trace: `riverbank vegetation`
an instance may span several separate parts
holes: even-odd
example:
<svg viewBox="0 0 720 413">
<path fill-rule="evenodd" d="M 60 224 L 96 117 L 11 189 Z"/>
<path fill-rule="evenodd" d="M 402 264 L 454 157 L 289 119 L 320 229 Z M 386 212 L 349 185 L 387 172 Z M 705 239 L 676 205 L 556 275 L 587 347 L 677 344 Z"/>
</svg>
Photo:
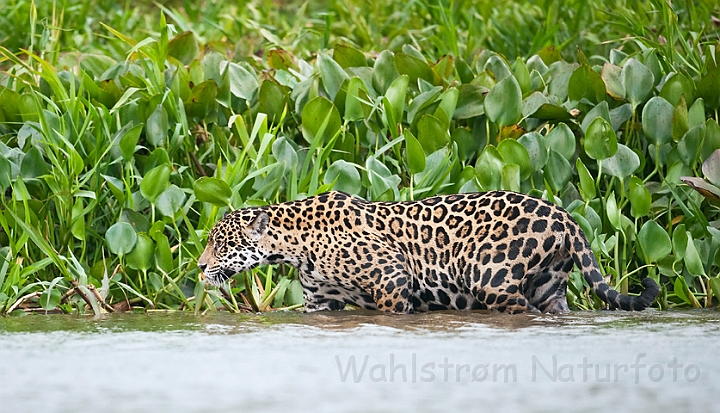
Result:
<svg viewBox="0 0 720 413">
<path fill-rule="evenodd" d="M 227 210 L 297 199 L 334 189 L 372 200 L 410 200 L 445 193 L 507 189 L 544 197 L 568 209 L 583 228 L 611 285 L 625 293 L 639 293 L 640 278 L 650 276 L 664 287 L 655 305 L 660 308 L 717 306 L 720 295 L 720 224 L 718 210 L 720 198 L 720 7 L 713 1 L 573 1 L 510 2 L 425 0 L 411 1 L 288 2 L 207 0 L 152 3 L 64 0 L 35 2 L 7 0 L 0 7 L 0 313 L 17 315 L 29 312 L 100 313 L 135 309 L 255 311 L 302 307 L 301 287 L 291 267 L 262 267 L 237 277 L 220 289 L 199 280 L 196 262 L 210 228 Z M 568 297 L 574 309 L 600 308 L 600 301 L 589 293 L 580 274 L 571 275 Z"/>
</svg>

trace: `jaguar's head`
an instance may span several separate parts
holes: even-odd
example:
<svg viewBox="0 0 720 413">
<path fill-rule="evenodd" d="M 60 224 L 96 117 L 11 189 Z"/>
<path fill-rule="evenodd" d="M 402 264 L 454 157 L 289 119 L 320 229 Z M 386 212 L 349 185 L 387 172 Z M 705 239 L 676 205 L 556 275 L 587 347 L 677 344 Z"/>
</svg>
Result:
<svg viewBox="0 0 720 413">
<path fill-rule="evenodd" d="M 219 285 L 237 273 L 243 271 L 251 269 L 264 262 L 266 253 L 259 245 L 259 241 L 268 231 L 269 217 L 265 211 L 258 211 L 240 210 L 228 214 L 216 224 L 209 234 L 206 248 L 198 260 L 197 265 L 211 284 Z"/>
</svg>

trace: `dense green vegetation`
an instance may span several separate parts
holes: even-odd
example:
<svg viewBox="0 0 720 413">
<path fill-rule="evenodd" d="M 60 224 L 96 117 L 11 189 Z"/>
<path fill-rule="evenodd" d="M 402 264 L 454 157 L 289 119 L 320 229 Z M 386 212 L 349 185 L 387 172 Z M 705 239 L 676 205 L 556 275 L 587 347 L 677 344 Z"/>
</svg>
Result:
<svg viewBox="0 0 720 413">
<path fill-rule="evenodd" d="M 500 8 L 490 1 L 337 2 L 280 4 L 268 1 L 183 1 L 137 6 L 135 2 L 59 0 L 37 2 L 7 0 L 0 8 L 0 314 L 33 311 L 91 312 L 120 311 L 133 307 L 205 311 L 223 308 L 232 311 L 298 308 L 303 302 L 292 268 L 259 268 L 219 289 L 204 285 L 195 264 L 209 229 L 228 209 L 297 199 L 335 188 L 373 200 L 409 200 L 445 193 L 510 189 L 544 197 L 567 208 L 583 227 L 611 284 L 623 292 L 638 293 L 639 279 L 649 275 L 663 285 L 659 308 L 714 306 L 720 296 L 720 220 L 720 131 L 718 113 L 720 102 L 720 7 L 714 1 L 646 2 L 615 0 L 602 3 L 584 1 L 504 2 Z M 568 286 L 572 307 L 582 309 L 600 307 L 576 273 Z"/>
</svg>

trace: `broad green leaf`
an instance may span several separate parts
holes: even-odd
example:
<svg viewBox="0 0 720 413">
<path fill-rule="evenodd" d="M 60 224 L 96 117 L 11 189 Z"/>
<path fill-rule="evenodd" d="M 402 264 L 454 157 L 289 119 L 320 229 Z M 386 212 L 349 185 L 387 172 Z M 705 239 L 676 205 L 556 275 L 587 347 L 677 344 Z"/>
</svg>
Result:
<svg viewBox="0 0 720 413">
<path fill-rule="evenodd" d="M 675 106 L 683 95 L 686 102 L 694 102 L 694 85 L 691 79 L 684 74 L 680 73 L 673 73 L 665 82 L 660 92 L 660 96 L 666 100 L 672 105 Z"/>
<path fill-rule="evenodd" d="M 338 44 L 334 47 L 333 58 L 341 67 L 345 69 L 349 67 L 362 67 L 367 66 L 367 61 L 363 52 L 351 46 L 343 44 Z"/>
<path fill-rule="evenodd" d="M 157 265 L 164 273 L 168 274 L 175 270 L 176 266 L 173 260 L 172 253 L 167 236 L 160 232 L 158 232 L 153 237 L 156 243 L 155 250 L 155 260 Z"/>
<path fill-rule="evenodd" d="M 618 208 L 616 200 L 615 193 L 611 191 L 611 194 L 607 197 L 606 202 L 606 215 L 608 220 L 613 227 L 618 231 L 622 230 L 621 212 Z"/>
<path fill-rule="evenodd" d="M 344 119 L 347 121 L 356 121 L 364 119 L 366 115 L 365 109 L 366 105 L 360 101 L 363 100 L 368 100 L 367 88 L 361 78 L 357 77 L 354 77 L 348 80 L 345 104 L 345 108 Z"/>
<path fill-rule="evenodd" d="M 672 140 L 673 119 L 674 106 L 662 97 L 654 97 L 647 102 L 643 109 L 642 114 L 642 125 L 645 135 L 656 145 L 662 145 Z"/>
<path fill-rule="evenodd" d="M 604 160 L 602 163 L 602 169 L 603 173 L 623 179 L 628 177 L 634 173 L 640 166 L 640 160 L 637 154 L 630 148 L 622 144 L 618 144 L 617 150 L 613 156 Z"/>
<path fill-rule="evenodd" d="M 156 147 L 163 146 L 167 140 L 169 124 L 168 115 L 163 105 L 159 104 L 148 118 L 145 124 L 145 132 L 147 140 L 150 144 Z"/>
<path fill-rule="evenodd" d="M 702 98 L 707 106 L 712 109 L 717 110 L 720 105 L 720 65 L 708 71 L 701 79 L 697 86 L 697 95 Z"/>
<path fill-rule="evenodd" d="M 231 62 L 227 62 L 227 65 L 223 73 L 229 76 L 230 90 L 233 96 L 243 99 L 249 102 L 253 100 L 259 88 L 259 83 L 256 75 L 237 63 Z"/>
<path fill-rule="evenodd" d="M 702 165 L 702 171 L 705 177 L 709 181 L 714 185 L 720 186 L 720 149 L 717 149 L 706 159 Z"/>
<path fill-rule="evenodd" d="M 440 103 L 437 109 L 433 115 L 437 117 L 447 126 L 449 126 L 454 114 L 458 102 L 459 94 L 459 90 L 453 87 L 448 89 L 440 95 L 439 99 Z"/>
<path fill-rule="evenodd" d="M 684 96 L 681 96 L 679 100 L 673 109 L 672 122 L 672 137 L 674 141 L 678 142 L 687 133 L 690 128 L 689 123 L 689 115 L 686 103 Z"/>
<path fill-rule="evenodd" d="M 301 127 L 303 136 L 307 142 L 312 144 L 317 139 L 321 142 L 327 142 L 339 132 L 341 127 L 341 121 L 339 112 L 332 102 L 324 97 L 318 96 L 307 103 L 304 108 L 302 114 L 302 123 Z"/>
<path fill-rule="evenodd" d="M 583 119 L 581 126 L 582 131 L 586 134 L 589 127 L 592 122 L 598 117 L 602 118 L 610 124 L 612 124 L 612 120 L 608 106 L 607 102 L 603 101 L 588 112 Z"/>
<path fill-rule="evenodd" d="M 650 193 L 642 181 L 633 175 L 630 180 L 628 197 L 631 203 L 631 214 L 636 218 L 643 217 L 649 213 L 651 204 L 652 198 Z"/>
<path fill-rule="evenodd" d="M 484 141 L 476 138 L 471 131 L 462 127 L 460 127 L 453 130 L 451 135 L 451 139 L 458 147 L 457 155 L 461 162 L 466 162 L 469 160 L 474 159 L 478 152 L 482 147 Z"/>
<path fill-rule="evenodd" d="M 390 104 L 390 108 L 385 107 L 386 112 L 390 109 L 392 117 L 392 124 L 388 126 L 397 129 L 396 124 L 402 122 L 403 116 L 405 109 L 405 98 L 409 83 L 409 79 L 407 75 L 402 75 L 394 80 L 388 88 L 385 94 L 385 97 Z"/>
<path fill-rule="evenodd" d="M 178 187 L 174 185 L 170 185 L 165 191 L 160 194 L 155 203 L 159 211 L 165 216 L 173 218 L 176 213 L 180 211 L 186 200 L 186 194 Z"/>
<path fill-rule="evenodd" d="M 437 86 L 442 84 L 442 80 L 438 74 L 429 66 L 425 60 L 405 53 L 397 53 L 394 58 L 397 71 L 401 74 L 409 76 L 410 84 L 416 85 L 419 78 L 433 85 Z"/>
<path fill-rule="evenodd" d="M 497 147 L 498 152 L 502 155 L 503 159 L 506 163 L 516 164 L 519 168 L 519 176 L 522 181 L 528 179 L 534 170 L 529 156 L 527 151 L 521 143 L 511 139 L 506 139 L 499 143 Z"/>
<path fill-rule="evenodd" d="M 105 240 L 109 250 L 114 254 L 119 256 L 123 256 L 130 252 L 135 246 L 137 238 L 136 232 L 128 222 L 118 222 L 111 226 L 107 231 L 105 235 Z"/>
<path fill-rule="evenodd" d="M 553 149 L 549 149 L 549 154 L 548 161 L 544 169 L 544 175 L 545 179 L 549 184 L 552 190 L 556 193 L 560 192 L 565 187 L 572 177 L 572 167 L 565 157 Z"/>
<path fill-rule="evenodd" d="M 432 115 L 423 115 L 418 122 L 417 126 L 418 132 L 417 140 L 418 140 L 427 155 L 428 155 L 447 145 L 450 141 L 450 136 L 446 128 L 442 123 L 442 122 Z"/>
<path fill-rule="evenodd" d="M 630 103 L 634 109 L 641 104 L 644 103 L 651 93 L 654 85 L 654 77 L 651 71 L 637 59 L 631 58 L 625 64 L 622 69 L 622 81 L 626 94 L 626 98 Z"/>
<path fill-rule="evenodd" d="M 502 171 L 502 189 L 516 192 L 520 192 L 520 181 L 521 183 L 520 166 L 512 163 L 508 163 L 503 166 Z"/>
<path fill-rule="evenodd" d="M 82 197 L 76 197 L 72 210 L 71 231 L 74 237 L 80 240 L 86 240 L 86 232 L 85 221 L 83 212 L 84 208 L 84 203 Z"/>
<path fill-rule="evenodd" d="M 691 107 L 688 112 L 688 124 L 690 128 L 705 122 L 706 120 L 705 107 L 703 99 L 700 98 L 695 101 Z"/>
<path fill-rule="evenodd" d="M 646 264 L 650 264 L 654 263 L 670 254 L 672 250 L 671 240 L 667 232 L 658 224 L 653 220 L 648 220 L 642 227 L 638 234 L 638 240 L 644 254 L 643 258 Z"/>
<path fill-rule="evenodd" d="M 590 123 L 587 129 L 585 138 L 584 147 L 587 154 L 590 158 L 597 160 L 602 160 L 614 156 L 618 149 L 617 137 L 611 125 L 604 118 L 597 118 Z"/>
<path fill-rule="evenodd" d="M 672 241 L 673 251 L 676 261 L 680 261 L 684 259 L 687 248 L 688 239 L 688 233 L 685 228 L 685 224 L 680 224 L 674 228 L 672 237 Z"/>
<path fill-rule="evenodd" d="M 687 269 L 690 274 L 694 276 L 705 275 L 705 272 L 702 261 L 694 241 L 689 231 L 687 233 L 688 238 L 686 250 L 684 260 Z"/>
<path fill-rule="evenodd" d="M 42 292 L 39 301 L 41 307 L 45 310 L 52 310 L 56 308 L 59 304 L 62 297 L 62 293 L 56 288 L 51 288 L 53 289 L 48 289 Z"/>
<path fill-rule="evenodd" d="M 425 153 L 421 144 L 408 129 L 404 131 L 404 136 L 406 144 L 406 155 L 409 169 L 411 174 L 416 174 L 423 171 L 426 165 Z"/>
<path fill-rule="evenodd" d="M 482 70 L 487 70 L 491 72 L 497 82 L 499 82 L 508 77 L 513 75 L 508 65 L 504 59 L 497 55 L 492 55 L 486 62 Z"/>
<path fill-rule="evenodd" d="M 581 195 L 586 202 L 590 201 L 596 197 L 596 189 L 594 180 L 591 175 L 587 168 L 579 157 L 576 160 L 576 168 L 578 173 L 579 181 L 579 188 Z"/>
<path fill-rule="evenodd" d="M 140 185 L 140 192 L 145 199 L 152 203 L 154 203 L 158 196 L 167 189 L 169 183 L 169 179 L 171 171 L 170 166 L 163 164 L 154 168 L 145 174 Z"/>
<path fill-rule="evenodd" d="M 259 91 L 258 106 L 259 112 L 267 114 L 270 122 L 275 123 L 279 122 L 287 103 L 287 98 L 282 86 L 272 79 L 265 79 L 261 85 Z"/>
<path fill-rule="evenodd" d="M 12 166 L 9 160 L 0 152 L 0 191 L 4 193 L 5 190 L 11 185 L 12 179 Z"/>
<path fill-rule="evenodd" d="M 200 48 L 197 40 L 191 31 L 187 31 L 177 35 L 168 44 L 168 54 L 174 57 L 184 64 L 189 65 L 194 60 L 198 58 L 200 54 Z"/>
<path fill-rule="evenodd" d="M 395 67 L 394 54 L 388 50 L 383 50 L 378 56 L 373 67 L 372 80 L 372 85 L 374 89 L 378 94 L 383 95 L 385 94 L 387 89 L 394 80 L 400 75 Z"/>
<path fill-rule="evenodd" d="M 544 137 L 537 132 L 528 132 L 516 141 L 523 145 L 527 152 L 532 165 L 533 171 L 537 171 L 541 169 L 546 165 L 548 158 L 548 148 Z"/>
<path fill-rule="evenodd" d="M 327 170 L 324 177 L 325 184 L 334 184 L 333 189 L 341 191 L 350 194 L 360 194 L 362 187 L 361 177 L 355 165 L 347 162 L 341 159 L 334 162 Z"/>
<path fill-rule="evenodd" d="M 458 87 L 459 93 L 456 107 L 453 116 L 456 119 L 467 119 L 485 114 L 484 103 L 485 96 L 489 90 L 483 87 L 471 84 L 463 84 Z"/>
<path fill-rule="evenodd" d="M 202 177 L 194 182 L 194 193 L 197 199 L 202 202 L 207 202 L 219 207 L 226 206 L 230 206 L 230 198 L 232 195 L 232 191 L 226 182 L 216 178 L 210 177 Z"/>
<path fill-rule="evenodd" d="M 575 69 L 569 80 L 568 91 L 568 96 L 571 101 L 579 101 L 585 99 L 595 104 L 604 100 L 606 92 L 606 87 L 600 75 L 591 69 L 590 66 L 584 64 Z"/>
<path fill-rule="evenodd" d="M 324 54 L 320 54 L 318 57 L 317 62 L 318 67 L 324 88 L 327 93 L 330 100 L 334 100 L 342 84 L 348 77 L 342 67 L 330 57 Z"/>
<path fill-rule="evenodd" d="M 610 63 L 605 63 L 602 68 L 601 77 L 606 87 L 606 93 L 615 99 L 620 100 L 625 98 L 625 89 L 622 80 L 622 68 Z"/>
<path fill-rule="evenodd" d="M 509 76 L 495 85 L 489 92 L 484 100 L 485 112 L 490 120 L 496 123 L 500 126 L 507 126 L 516 124 L 522 118 L 522 94 L 518 83 L 513 76 Z"/>
<path fill-rule="evenodd" d="M 140 271 L 146 271 L 151 268 L 153 262 L 155 251 L 155 245 L 153 240 L 145 233 L 139 233 L 134 247 L 126 256 L 126 263 L 131 268 Z"/>
<path fill-rule="evenodd" d="M 49 173 L 50 169 L 37 146 L 32 146 L 24 156 L 20 165 L 20 174 L 23 178 L 28 179 L 36 178 Z"/>
<path fill-rule="evenodd" d="M 689 130 L 678 144 L 677 149 L 679 155 L 684 164 L 692 168 L 699 160 L 699 154 L 702 148 L 705 134 L 705 123 L 700 123 Z"/>
<path fill-rule="evenodd" d="M 566 159 L 570 160 L 575 156 L 576 143 L 575 136 L 566 123 L 558 123 L 545 137 L 545 141 L 548 147 L 553 149 L 563 155 Z"/>
<path fill-rule="evenodd" d="M 494 146 L 486 146 L 480 156 L 479 156 L 475 166 L 477 179 L 484 191 L 488 191 L 501 189 L 502 170 L 504 163 L 502 156 Z"/>
<path fill-rule="evenodd" d="M 524 97 L 524 95 L 530 92 L 531 88 L 531 83 L 530 72 L 528 68 L 520 57 L 518 57 L 513 64 L 512 67 L 513 76 L 517 79 Z"/>
<path fill-rule="evenodd" d="M 296 68 L 295 58 L 291 52 L 284 49 L 277 48 L 267 52 L 268 60 L 268 65 L 272 68 L 278 70 L 287 70 L 291 68 Z"/>
<path fill-rule="evenodd" d="M 144 126 L 145 125 L 141 124 L 133 127 L 124 132 L 119 141 L 119 147 L 124 160 L 129 162 L 133 157 L 137 143 Z"/>
</svg>

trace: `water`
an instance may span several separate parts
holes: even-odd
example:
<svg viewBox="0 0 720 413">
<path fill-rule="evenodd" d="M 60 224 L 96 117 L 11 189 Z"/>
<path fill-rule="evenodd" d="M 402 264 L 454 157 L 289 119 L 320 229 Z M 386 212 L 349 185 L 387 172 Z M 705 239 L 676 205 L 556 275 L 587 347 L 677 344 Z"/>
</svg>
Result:
<svg viewBox="0 0 720 413">
<path fill-rule="evenodd" d="M 624 313 L 620 312 L 577 312 L 564 316 L 515 316 L 469 313 L 434 313 L 406 316 L 392 316 L 348 311 L 318 314 L 279 313 L 261 316 L 220 314 L 202 317 L 175 314 L 117 315 L 99 319 L 65 316 L 38 316 L 19 318 L 0 318 L 0 412 L 40 411 L 49 412 L 101 411 L 106 412 L 227 412 L 250 411 L 279 412 L 312 410 L 318 412 L 443 411 L 500 411 L 546 412 L 567 411 L 597 412 L 614 411 L 720 411 L 720 346 L 720 315 L 717 311 Z"/>
</svg>

